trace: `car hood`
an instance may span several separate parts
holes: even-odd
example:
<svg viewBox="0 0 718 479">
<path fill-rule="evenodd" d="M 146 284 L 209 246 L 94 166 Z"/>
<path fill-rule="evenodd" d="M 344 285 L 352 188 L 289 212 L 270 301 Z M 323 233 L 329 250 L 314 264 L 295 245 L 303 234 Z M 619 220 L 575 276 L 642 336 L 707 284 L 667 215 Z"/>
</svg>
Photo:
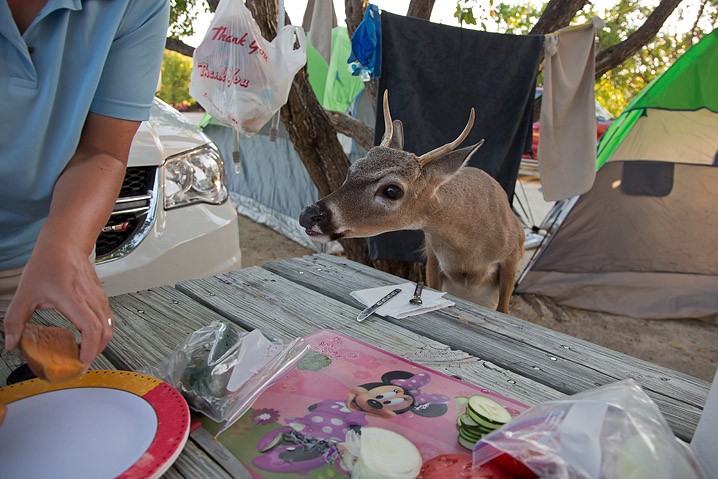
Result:
<svg viewBox="0 0 718 479">
<path fill-rule="evenodd" d="M 166 158 L 197 147 L 210 143 L 209 138 L 179 112 L 161 100 L 155 98 L 151 107 L 149 120 L 143 122 L 135 136 L 131 147 L 128 166 L 160 166 Z"/>
</svg>

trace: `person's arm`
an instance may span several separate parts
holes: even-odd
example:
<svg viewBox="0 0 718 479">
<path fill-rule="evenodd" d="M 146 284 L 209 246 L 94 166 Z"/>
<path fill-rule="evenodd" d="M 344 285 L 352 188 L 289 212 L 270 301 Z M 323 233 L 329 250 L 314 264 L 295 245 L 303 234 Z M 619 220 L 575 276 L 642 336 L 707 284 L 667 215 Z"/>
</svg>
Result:
<svg viewBox="0 0 718 479">
<path fill-rule="evenodd" d="M 87 365 L 105 348 L 112 336 L 112 314 L 107 297 L 89 257 L 102 227 L 106 224 L 119 193 L 124 176 L 131 142 L 141 122 L 116 119 L 91 113 L 87 118 L 77 150 L 55 184 L 48 218 L 42 229 L 32 254 L 23 272 L 15 295 L 8 308 L 4 322 L 7 349 L 14 349 L 27 323 L 36 309 L 55 309 L 75 325 L 82 334 L 80 360 Z"/>
</svg>

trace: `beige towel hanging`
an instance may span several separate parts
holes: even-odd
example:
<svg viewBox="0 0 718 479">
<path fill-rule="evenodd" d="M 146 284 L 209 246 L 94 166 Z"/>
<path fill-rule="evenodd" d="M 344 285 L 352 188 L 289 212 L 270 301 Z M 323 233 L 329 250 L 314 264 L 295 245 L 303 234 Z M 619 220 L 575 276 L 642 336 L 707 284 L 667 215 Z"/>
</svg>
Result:
<svg viewBox="0 0 718 479">
<path fill-rule="evenodd" d="M 581 194 L 589 190 L 595 178 L 596 152 L 596 129 L 594 84 L 595 68 L 595 30 L 603 28 L 604 22 L 596 16 L 591 24 L 575 27 L 569 27 L 545 36 L 544 87 L 540 118 L 540 138 L 537 155 L 544 200 L 557 201 Z"/>
</svg>

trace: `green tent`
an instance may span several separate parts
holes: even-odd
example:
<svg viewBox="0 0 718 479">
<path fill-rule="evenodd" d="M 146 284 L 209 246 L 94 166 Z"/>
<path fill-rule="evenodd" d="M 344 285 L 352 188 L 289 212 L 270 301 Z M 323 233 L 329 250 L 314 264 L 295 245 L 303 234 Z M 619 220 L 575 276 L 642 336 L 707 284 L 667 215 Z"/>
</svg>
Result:
<svg viewBox="0 0 718 479">
<path fill-rule="evenodd" d="M 560 304 L 640 318 L 700 318 L 718 320 L 718 128 L 718 28 L 702 39 L 636 96 L 603 137 L 598 148 L 596 181 L 589 192 L 556 205 L 542 226 L 549 233 L 519 281 L 517 292 L 547 295 Z"/>
</svg>

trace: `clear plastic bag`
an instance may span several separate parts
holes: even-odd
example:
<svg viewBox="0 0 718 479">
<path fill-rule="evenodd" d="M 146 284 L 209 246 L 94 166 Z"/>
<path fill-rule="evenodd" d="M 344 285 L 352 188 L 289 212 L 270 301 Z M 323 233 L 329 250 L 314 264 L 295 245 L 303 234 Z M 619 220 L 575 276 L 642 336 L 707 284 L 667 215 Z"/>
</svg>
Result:
<svg viewBox="0 0 718 479">
<path fill-rule="evenodd" d="M 656 405 L 645 393 L 635 380 L 629 379 L 561 399 L 542 403 L 530 408 L 497 431 L 483 437 L 473 450 L 473 465 L 477 467 L 505 453 L 520 461 L 539 477 L 547 479 L 640 479 L 701 479 L 705 477 L 689 448 L 675 436 Z"/>
<path fill-rule="evenodd" d="M 229 323 L 215 321 L 189 335 L 186 340 L 175 349 L 173 353 L 158 364 L 144 372 L 165 381 L 180 391 L 192 409 L 202 413 L 217 422 L 233 421 L 239 418 L 265 389 L 289 371 L 303 355 L 309 347 L 302 338 L 297 338 L 285 348 L 281 340 L 268 339 L 258 329 L 248 333 Z"/>
<path fill-rule="evenodd" d="M 194 53 L 189 92 L 213 118 L 247 136 L 257 133 L 286 102 L 294 76 L 306 64 L 306 41 L 304 30 L 288 24 L 279 30 L 277 35 L 270 43 L 264 39 L 257 24 L 242 0 L 221 0 L 203 40 Z M 300 47 L 294 49 L 296 37 Z"/>
</svg>

